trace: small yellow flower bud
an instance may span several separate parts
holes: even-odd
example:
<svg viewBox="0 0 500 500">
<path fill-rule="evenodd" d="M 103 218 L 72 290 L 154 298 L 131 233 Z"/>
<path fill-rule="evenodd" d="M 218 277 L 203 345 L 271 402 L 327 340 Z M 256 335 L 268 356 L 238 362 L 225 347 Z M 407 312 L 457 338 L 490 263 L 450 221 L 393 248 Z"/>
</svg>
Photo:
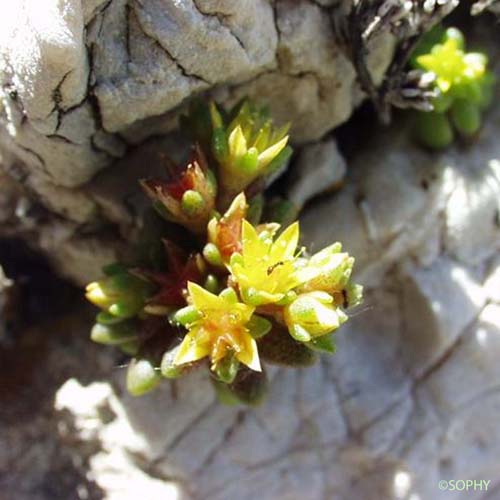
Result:
<svg viewBox="0 0 500 500">
<path fill-rule="evenodd" d="M 108 276 L 99 281 L 91 283 L 86 287 L 86 298 L 95 305 L 99 307 L 113 317 L 124 318 L 129 318 L 134 316 L 142 310 L 152 289 L 151 285 L 147 282 L 124 271 L 111 276 Z"/>
<path fill-rule="evenodd" d="M 259 109 L 245 101 L 240 107 L 235 117 L 229 125 L 225 124 L 223 119 L 215 104 L 211 103 L 210 108 L 213 130 L 212 150 L 220 166 L 220 183 L 227 198 L 231 199 L 237 193 L 242 191 L 256 179 L 261 176 L 269 174 L 283 164 L 291 154 L 291 149 L 287 146 L 289 125 L 280 128 L 275 130 L 264 109 Z"/>
<path fill-rule="evenodd" d="M 317 253 L 307 260 L 301 262 L 302 266 L 298 273 L 304 283 L 300 288 L 301 291 L 308 291 L 321 290 L 330 293 L 337 293 L 342 291 L 349 281 L 354 263 L 354 258 L 350 257 L 347 253 L 342 253 L 340 243 L 335 243 Z"/>
<path fill-rule="evenodd" d="M 315 337 L 323 336 L 337 329 L 342 323 L 346 321 L 347 317 L 342 311 L 333 305 L 333 298 L 328 294 L 324 292 L 310 292 L 301 295 L 289 305 L 285 307 L 284 318 L 290 333 L 297 340 L 303 342 L 308 342 Z"/>
</svg>

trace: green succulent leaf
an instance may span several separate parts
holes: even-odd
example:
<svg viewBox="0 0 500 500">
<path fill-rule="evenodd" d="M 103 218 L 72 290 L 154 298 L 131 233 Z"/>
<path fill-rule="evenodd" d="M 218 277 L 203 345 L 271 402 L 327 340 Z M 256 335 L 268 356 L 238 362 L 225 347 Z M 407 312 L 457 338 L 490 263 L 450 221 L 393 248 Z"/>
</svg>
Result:
<svg viewBox="0 0 500 500">
<path fill-rule="evenodd" d="M 237 374 L 240 366 L 239 362 L 234 355 L 228 355 L 219 362 L 214 370 L 218 380 L 226 384 L 230 384 L 234 381 Z"/>
<path fill-rule="evenodd" d="M 265 336 L 257 341 L 260 355 L 263 360 L 282 366 L 297 367 L 305 367 L 313 365 L 317 359 L 316 354 L 303 343 L 295 341 L 286 330 L 275 325 L 272 330 Z"/>
<path fill-rule="evenodd" d="M 227 383 L 221 382 L 217 380 L 212 378 L 212 384 L 214 388 L 218 401 L 222 404 L 229 406 L 234 406 L 242 404 L 242 403 L 234 393 L 231 388 Z"/>
<path fill-rule="evenodd" d="M 186 326 L 193 323 L 201 318 L 201 313 L 193 305 L 189 305 L 175 312 L 172 317 L 173 322 L 181 325 Z"/>
<path fill-rule="evenodd" d="M 432 149 L 439 150 L 447 147 L 453 142 L 454 134 L 448 118 L 445 114 L 433 112 L 423 113 L 417 113 L 415 120 L 415 135 L 417 139 L 422 145 Z"/>
<path fill-rule="evenodd" d="M 455 127 L 458 131 L 460 133 L 465 136 L 469 136 L 474 134 L 479 130 L 481 123 L 481 117 L 478 105 L 463 99 L 457 99 L 453 104 L 451 111 L 451 118 Z"/>
<path fill-rule="evenodd" d="M 329 334 L 311 339 L 311 341 L 306 343 L 307 347 L 308 347 L 316 351 L 322 352 L 330 354 L 334 354 L 336 351 L 336 347 L 334 341 L 333 334 Z"/>
<path fill-rule="evenodd" d="M 174 360 L 179 350 L 180 345 L 173 348 L 168 350 L 163 354 L 160 366 L 160 371 L 163 377 L 173 379 L 180 377 L 183 373 L 183 368 L 174 364 Z"/>
<path fill-rule="evenodd" d="M 268 320 L 258 315 L 254 314 L 251 319 L 246 326 L 254 339 L 259 339 L 265 335 L 270 331 L 272 327 L 272 323 Z"/>
<path fill-rule="evenodd" d="M 239 402 L 249 406 L 257 406 L 261 404 L 268 390 L 268 382 L 267 377 L 264 371 L 258 372 L 242 367 L 238 372 L 234 380 L 229 386 L 232 393 Z"/>
<path fill-rule="evenodd" d="M 94 342 L 109 345 L 117 345 L 127 343 L 138 338 L 137 332 L 135 323 L 130 321 L 124 321 L 117 324 L 108 324 L 96 323 L 91 330 L 91 338 Z"/>
</svg>

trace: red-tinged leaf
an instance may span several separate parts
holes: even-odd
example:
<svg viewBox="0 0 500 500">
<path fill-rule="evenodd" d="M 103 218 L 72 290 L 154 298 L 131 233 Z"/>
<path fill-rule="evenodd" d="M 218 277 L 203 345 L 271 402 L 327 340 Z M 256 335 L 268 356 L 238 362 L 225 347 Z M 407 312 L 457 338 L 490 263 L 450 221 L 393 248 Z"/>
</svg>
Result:
<svg viewBox="0 0 500 500">
<path fill-rule="evenodd" d="M 197 283 L 201 283 L 202 279 L 202 274 L 197 265 L 195 256 L 186 257 L 186 255 L 178 246 L 167 240 L 162 240 L 166 250 L 167 268 L 166 272 L 153 271 L 146 269 L 138 269 L 134 270 L 134 274 L 147 280 L 158 286 L 158 290 L 155 295 L 148 300 L 148 304 L 168 306 L 182 306 L 186 304 L 184 294 L 188 280 Z"/>
</svg>

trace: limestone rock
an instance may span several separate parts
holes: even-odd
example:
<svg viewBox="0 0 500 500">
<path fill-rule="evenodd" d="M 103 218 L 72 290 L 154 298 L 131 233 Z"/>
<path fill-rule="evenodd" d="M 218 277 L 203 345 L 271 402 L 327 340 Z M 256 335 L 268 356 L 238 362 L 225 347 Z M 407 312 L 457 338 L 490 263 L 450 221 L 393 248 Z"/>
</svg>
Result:
<svg viewBox="0 0 500 500">
<path fill-rule="evenodd" d="M 289 200 L 294 203 L 299 210 L 311 199 L 320 194 L 328 192 L 340 187 L 346 173 L 346 164 L 344 159 L 338 150 L 336 143 L 333 139 L 308 146 L 305 146 L 300 152 L 292 167 L 289 175 L 290 181 L 286 191 L 286 195 Z"/>
<path fill-rule="evenodd" d="M 498 149 L 497 132 L 500 116 L 500 111 L 497 106 L 491 113 L 475 143 L 468 148 L 457 145 L 444 152 L 429 154 L 413 144 L 410 132 L 403 122 L 393 126 L 391 133 L 381 132 L 372 138 L 370 148 L 356 156 L 349 168 L 345 187 L 337 195 L 314 204 L 303 217 L 303 225 L 308 239 L 316 241 L 320 247 L 328 243 L 332 236 L 342 242 L 356 258 L 360 279 L 366 283 L 376 280 L 405 255 L 410 255 L 421 264 L 429 264 L 441 253 L 447 253 L 453 259 L 466 265 L 477 265 L 493 257 L 500 244 L 500 233 L 498 229 L 496 215 L 499 209 L 500 172 L 498 168 Z M 328 233 L 318 220 L 328 221 Z M 341 214 L 343 215 L 332 220 L 330 214 Z"/>
<path fill-rule="evenodd" d="M 9 170 L 15 161 L 24 165 L 24 183 L 46 200 L 47 182 L 61 188 L 74 188 L 88 181 L 99 171 L 124 154 L 128 142 L 135 144 L 175 126 L 177 109 L 189 96 L 209 89 L 230 103 L 247 94 L 269 104 L 278 121 L 293 121 L 293 141 L 302 142 L 317 139 L 348 118 L 359 101 L 359 90 L 352 65 L 341 49 L 332 29 L 328 2 L 292 1 L 246 0 L 236 3 L 225 0 L 199 0 L 131 2 L 124 0 L 51 0 L 42 7 L 36 1 L 24 0 L 11 6 L 3 15 L 0 27 L 0 74 L 1 87 L 0 144 L 7 154 L 3 166 Z M 392 56 L 393 42 L 389 35 L 383 35 L 368 55 L 376 79 L 380 79 Z M 92 209 L 72 216 L 68 203 L 67 196 L 51 197 L 48 208 L 81 223 L 85 212 L 91 219 Z"/>
</svg>

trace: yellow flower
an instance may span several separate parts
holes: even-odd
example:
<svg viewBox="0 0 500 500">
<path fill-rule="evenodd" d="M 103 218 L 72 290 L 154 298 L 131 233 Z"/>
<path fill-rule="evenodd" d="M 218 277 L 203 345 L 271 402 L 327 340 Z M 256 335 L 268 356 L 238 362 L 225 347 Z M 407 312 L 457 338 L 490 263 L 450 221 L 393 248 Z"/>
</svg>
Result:
<svg viewBox="0 0 500 500">
<path fill-rule="evenodd" d="M 458 97 L 467 97 L 470 92 L 467 87 L 481 84 L 487 72 L 486 68 L 488 61 L 487 57 L 483 53 L 464 52 L 463 34 L 452 28 L 446 31 L 443 42 L 434 45 L 429 53 L 424 54 L 417 57 L 416 61 L 419 66 L 427 71 L 433 72 L 437 78 L 436 82 L 441 92 L 444 94 L 451 92 L 457 94 Z"/>
<path fill-rule="evenodd" d="M 441 91 L 445 93 L 455 84 L 459 83 L 463 76 L 466 69 L 466 64 L 464 60 L 464 53 L 458 46 L 456 40 L 452 39 L 448 39 L 445 43 L 435 45 L 431 53 L 422 55 L 417 58 L 417 63 L 425 69 L 436 74 L 437 78 L 437 83 Z"/>
<path fill-rule="evenodd" d="M 273 234 L 279 226 L 272 227 L 270 231 L 265 229 L 260 233 L 245 219 L 242 224 L 242 252 L 233 254 L 228 267 L 234 280 L 238 285 L 244 302 L 255 306 L 276 303 L 282 301 L 293 288 L 300 284 L 300 280 L 296 272 L 296 252 L 299 236 L 299 226 L 297 222 L 291 225 L 273 242 Z"/>
<path fill-rule="evenodd" d="M 212 370 L 216 370 L 218 364 L 228 355 L 234 354 L 237 360 L 256 371 L 261 371 L 256 342 L 252 336 L 247 325 L 251 319 L 255 308 L 239 302 L 235 292 L 230 287 L 217 296 L 213 294 L 196 284 L 189 282 L 188 287 L 190 301 L 194 312 L 185 324 L 188 331 L 174 360 L 174 366 L 192 362 L 209 356 L 212 364 Z"/>
<path fill-rule="evenodd" d="M 224 121 L 215 104 L 211 102 L 210 111 L 214 133 L 213 150 L 215 156 L 221 167 L 221 176 L 220 181 L 227 192 L 233 194 L 242 191 L 259 176 L 267 174 L 282 165 L 291 153 L 291 149 L 287 148 L 289 124 L 277 129 L 276 130 L 264 109 L 259 109 L 245 101 L 241 106 L 236 116 L 229 125 L 225 126 Z"/>
</svg>

